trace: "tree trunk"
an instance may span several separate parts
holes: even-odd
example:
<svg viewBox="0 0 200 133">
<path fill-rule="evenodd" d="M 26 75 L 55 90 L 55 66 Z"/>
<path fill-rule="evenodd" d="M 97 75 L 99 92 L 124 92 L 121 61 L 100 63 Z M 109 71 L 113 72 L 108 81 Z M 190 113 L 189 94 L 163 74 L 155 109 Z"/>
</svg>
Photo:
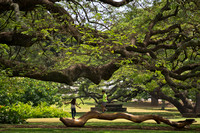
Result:
<svg viewBox="0 0 200 133">
<path fill-rule="evenodd" d="M 90 119 L 96 118 L 97 119 L 111 120 L 118 119 L 126 119 L 136 123 L 140 123 L 147 120 L 155 120 L 159 125 L 162 122 L 169 125 L 173 127 L 180 128 L 185 128 L 183 127 L 188 126 L 195 122 L 195 119 L 187 119 L 184 121 L 182 121 L 174 122 L 160 116 L 156 115 L 144 115 L 138 116 L 126 113 L 108 113 L 110 114 L 104 113 L 100 113 L 96 111 L 91 111 L 84 114 L 84 115 L 77 119 L 60 118 L 61 121 L 68 127 L 80 127 L 84 126 L 86 122 Z"/>
<path fill-rule="evenodd" d="M 159 105 L 158 102 L 158 98 L 156 98 L 152 96 L 151 97 L 151 106 L 158 106 Z"/>
<path fill-rule="evenodd" d="M 157 89 L 151 92 L 148 93 L 153 97 L 158 97 L 156 98 L 161 99 L 167 101 L 175 106 L 182 115 L 184 116 L 185 113 L 186 115 L 189 114 L 193 113 L 194 116 L 194 106 L 192 106 L 192 103 L 188 100 L 186 96 L 182 96 L 179 94 L 175 96 L 178 98 L 174 98 L 165 94 L 161 91 L 160 90 L 158 87 Z M 173 91 L 177 91 L 174 89 L 173 87 Z M 184 93 L 180 93 L 183 95 L 184 95 Z"/>
<path fill-rule="evenodd" d="M 164 110 L 165 110 L 165 100 L 162 99 L 162 104 L 161 109 Z"/>
<path fill-rule="evenodd" d="M 181 102 L 176 99 L 166 95 L 162 92 L 160 91 L 157 92 L 159 93 L 149 92 L 149 94 L 154 97 L 159 97 L 159 99 L 165 100 L 169 102 L 175 106 L 181 114 L 186 113 L 190 112 L 189 111 L 188 109 L 184 108 L 185 107 L 181 104 L 183 103 L 179 103 Z"/>
<path fill-rule="evenodd" d="M 195 112 L 197 115 L 200 115 L 200 94 L 199 91 L 196 95 L 196 99 Z"/>
</svg>

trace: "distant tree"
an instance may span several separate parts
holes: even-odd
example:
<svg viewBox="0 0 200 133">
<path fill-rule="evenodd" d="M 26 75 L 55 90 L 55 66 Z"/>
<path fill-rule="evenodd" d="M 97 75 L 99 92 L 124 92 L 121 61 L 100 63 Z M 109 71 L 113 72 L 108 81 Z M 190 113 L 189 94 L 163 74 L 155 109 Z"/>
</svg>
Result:
<svg viewBox="0 0 200 133">
<path fill-rule="evenodd" d="M 110 103 L 115 101 L 115 102 L 119 101 L 122 102 L 126 102 L 130 101 L 134 98 L 139 94 L 143 92 L 137 89 L 135 91 L 132 87 L 132 85 L 130 85 L 128 81 L 120 80 L 115 81 L 108 83 L 110 82 L 101 83 L 100 85 L 96 85 L 92 83 L 88 80 L 87 80 L 85 81 L 80 82 L 80 84 L 77 84 L 77 87 L 72 87 L 68 86 L 62 87 L 61 92 L 67 94 L 62 98 L 66 99 L 70 99 L 73 97 L 86 99 L 90 98 L 94 100 L 97 103 L 101 103 L 102 95 L 101 91 L 104 90 L 105 90 L 108 97 L 108 102 Z M 63 90 L 65 91 L 62 91 Z"/>
</svg>

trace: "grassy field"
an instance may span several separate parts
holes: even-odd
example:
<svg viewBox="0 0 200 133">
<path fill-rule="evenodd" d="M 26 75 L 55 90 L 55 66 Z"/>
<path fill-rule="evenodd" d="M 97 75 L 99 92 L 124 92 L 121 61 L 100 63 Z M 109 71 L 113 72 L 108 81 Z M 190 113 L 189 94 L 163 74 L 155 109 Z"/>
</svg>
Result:
<svg viewBox="0 0 200 133">
<path fill-rule="evenodd" d="M 187 129 L 178 130 L 171 127 L 165 124 L 156 124 L 153 120 L 149 120 L 139 124 L 138 123 L 134 123 L 124 119 L 119 119 L 111 121 L 94 119 L 89 120 L 84 127 L 78 128 L 69 127 L 65 127 L 59 120 L 59 118 L 36 118 L 32 119 L 28 119 L 26 124 L 19 124 L 15 125 L 7 124 L 0 124 L 0 132 L 2 131 L 6 133 L 27 133 L 25 132 L 33 133 L 58 132 L 77 133 L 81 132 L 88 133 L 94 132 L 101 133 L 113 133 L 130 132 L 141 133 L 145 132 L 152 133 L 172 133 L 176 132 L 181 133 L 195 133 L 200 132 L 200 118 L 194 118 L 197 122 Z M 125 103 L 123 107 L 127 107 L 127 112 L 134 115 L 140 115 L 153 114 L 162 116 L 169 119 L 173 121 L 185 120 L 175 108 L 171 106 L 167 106 L 165 110 L 161 110 L 161 107 L 152 107 L 147 103 Z M 77 118 L 81 116 L 86 112 L 90 111 L 90 108 L 95 106 L 95 103 L 91 100 L 87 100 L 84 105 L 82 104 L 80 105 L 82 109 L 77 109 L 77 114 L 76 118 Z M 70 105 L 66 105 L 62 107 L 65 111 L 69 111 L 70 113 Z"/>
<path fill-rule="evenodd" d="M 76 129 L 78 130 L 72 129 L 49 129 L 45 128 L 41 129 L 36 129 L 22 128 L 20 129 L 16 129 L 8 131 L 9 130 L 5 131 L 2 132 L 6 133 L 28 133 L 26 132 L 31 133 L 64 133 L 62 132 L 71 133 L 95 133 L 93 132 L 98 133 L 146 133 L 144 132 L 153 133 L 177 133 L 175 132 L 182 133 L 198 133 L 199 131 L 172 131 L 156 130 L 137 130 L 139 129 L 135 130 L 107 130 L 89 131 L 86 129 Z"/>
</svg>

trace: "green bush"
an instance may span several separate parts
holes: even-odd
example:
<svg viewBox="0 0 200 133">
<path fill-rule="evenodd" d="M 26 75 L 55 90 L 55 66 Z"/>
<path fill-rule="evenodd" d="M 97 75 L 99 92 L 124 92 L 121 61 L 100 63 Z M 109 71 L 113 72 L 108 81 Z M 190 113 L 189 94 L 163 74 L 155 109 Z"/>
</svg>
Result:
<svg viewBox="0 0 200 133">
<path fill-rule="evenodd" d="M 51 82 L 47 82 L 36 80 L 25 78 L 9 78 L 2 74 L 1 75 L 1 70 L 0 73 L 0 105 L 4 105 L 9 106 L 15 103 L 20 102 L 27 103 L 32 102 L 34 107 L 35 106 L 39 105 L 41 102 L 45 102 L 49 105 L 53 105 L 56 104 L 61 106 L 62 105 L 62 101 L 61 96 L 62 95 L 58 94 L 58 90 L 59 84 L 58 84 Z"/>
<path fill-rule="evenodd" d="M 42 103 L 35 107 L 33 111 L 32 116 L 29 116 L 29 118 L 46 118 L 61 117 L 68 117 L 71 115 L 67 112 L 62 110 L 62 109 L 54 107 L 52 107 L 48 106 L 45 102 L 43 103 Z"/>
<path fill-rule="evenodd" d="M 32 103 L 26 103 L 26 104 L 19 102 L 18 104 L 14 104 L 10 106 L 1 106 L 0 111 L 0 123 L 14 124 L 19 123 L 24 123 L 26 119 L 31 118 L 45 118 L 62 117 L 69 117 L 70 115 L 71 114 L 59 108 L 53 107 L 48 106 L 45 102 L 40 104 L 37 106 L 32 106 Z"/>
<path fill-rule="evenodd" d="M 43 102 L 46 102 L 48 105 L 59 104 L 61 105 L 62 104 L 61 100 L 61 96 L 62 95 L 58 94 L 58 87 L 54 88 L 53 83 L 48 83 L 40 81 L 30 80 L 31 79 L 27 80 L 27 79 L 23 81 L 26 81 L 25 84 L 23 83 L 22 85 L 26 85 L 25 89 L 24 87 L 24 92 L 22 96 L 21 94 L 21 98 L 20 101 L 24 103 L 30 102 L 29 101 L 33 103 L 33 106 L 36 106 Z"/>
<path fill-rule="evenodd" d="M 7 106 L 0 106 L 0 123 L 5 124 L 12 124 L 23 123 L 25 122 L 25 118 L 22 116 L 24 115 L 22 115 L 13 108 L 11 108 Z"/>
</svg>

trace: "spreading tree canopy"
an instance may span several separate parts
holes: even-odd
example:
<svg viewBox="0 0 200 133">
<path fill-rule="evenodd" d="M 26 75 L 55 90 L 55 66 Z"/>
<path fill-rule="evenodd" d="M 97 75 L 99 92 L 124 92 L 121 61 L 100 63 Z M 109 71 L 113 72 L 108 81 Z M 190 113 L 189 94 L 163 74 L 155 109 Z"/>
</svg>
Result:
<svg viewBox="0 0 200 133">
<path fill-rule="evenodd" d="M 173 89 L 173 93 L 185 102 L 184 107 L 187 110 L 181 112 L 193 111 L 196 109 L 188 104 L 184 95 L 189 90 L 195 90 L 197 93 L 200 88 L 200 37 L 200 7 L 200 0 L 123 0 L 119 1 L 111 0 L 16 0 L 0 0 L 0 69 L 6 71 L 9 77 L 27 77 L 40 80 L 57 82 L 71 85 L 81 77 L 87 78 L 97 85 L 103 80 L 109 80 L 113 74 L 126 65 L 133 66 L 135 70 L 140 70 L 140 72 L 150 73 L 153 75 L 143 81 L 144 85 L 155 86 L 156 90 L 151 94 L 162 96 L 163 93 L 159 92 L 162 87 Z M 142 86 L 136 86 L 142 89 Z"/>
</svg>

